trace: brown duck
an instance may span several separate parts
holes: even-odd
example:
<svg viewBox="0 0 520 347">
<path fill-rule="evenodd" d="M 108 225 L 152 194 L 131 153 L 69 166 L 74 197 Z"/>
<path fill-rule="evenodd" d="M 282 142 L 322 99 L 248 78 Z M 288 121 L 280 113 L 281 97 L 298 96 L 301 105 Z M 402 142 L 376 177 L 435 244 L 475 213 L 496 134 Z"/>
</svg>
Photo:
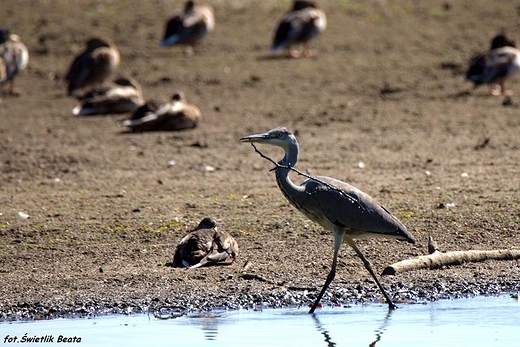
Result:
<svg viewBox="0 0 520 347">
<path fill-rule="evenodd" d="M 8 94 L 16 94 L 14 86 L 14 82 L 17 76 L 27 67 L 29 60 L 29 51 L 18 35 L 12 34 L 11 35 L 7 29 L 0 29 L 0 86 Z M 6 83 L 9 86 L 5 87 Z"/>
<path fill-rule="evenodd" d="M 133 112 L 145 102 L 142 93 L 141 87 L 134 79 L 128 78 L 119 78 L 112 82 L 97 86 L 92 89 L 87 93 L 79 98 L 81 102 L 71 111 L 75 115 L 101 115 Z"/>
<path fill-rule="evenodd" d="M 189 45 L 193 47 L 205 37 L 209 33 L 213 30 L 215 23 L 214 12 L 212 7 L 208 5 L 198 5 L 193 1 L 190 0 L 185 2 L 184 9 L 176 11 L 167 23 L 163 38 L 158 44 L 163 47 L 181 44 Z"/>
<path fill-rule="evenodd" d="M 301 57 L 301 55 L 308 56 L 313 55 L 308 46 L 308 42 L 320 34 L 326 29 L 327 21 L 325 13 L 321 10 L 317 8 L 316 4 L 312 1 L 295 0 L 293 4 L 293 8 L 281 19 L 277 28 L 273 42 L 271 46 L 271 51 L 276 51 L 282 49 L 288 49 L 290 56 L 296 58 Z"/>
<path fill-rule="evenodd" d="M 105 39 L 99 38 L 91 38 L 86 43 L 85 50 L 76 57 L 71 64 L 65 78 L 68 85 L 67 90 L 69 96 L 77 94 L 83 88 L 92 86 L 106 82 L 117 69 L 120 62 L 120 54 L 116 46 L 112 43 Z"/>
<path fill-rule="evenodd" d="M 171 131 L 187 129 L 196 127 L 202 118 L 200 109 L 196 106 L 188 103 L 183 92 L 179 91 L 174 93 L 170 101 L 160 106 L 159 104 L 153 101 L 148 102 L 136 110 L 131 118 L 120 123 L 120 125 L 130 127 L 134 132 L 155 131 Z"/>
<path fill-rule="evenodd" d="M 487 84 L 491 95 L 510 95 L 512 91 L 508 91 L 505 86 L 505 82 L 520 70 L 520 51 L 516 48 L 516 44 L 514 40 L 503 33 L 501 33 L 493 38 L 490 49 L 476 56 L 470 60 L 469 67 L 466 73 L 466 79 L 474 83 L 475 88 L 483 84 Z"/>
<path fill-rule="evenodd" d="M 215 222 L 209 218 L 203 218 L 196 229 L 192 231 L 182 238 L 174 253 L 173 263 L 175 267 L 182 267 L 195 268 L 204 266 L 219 265 L 230 265 L 235 259 L 238 254 L 238 245 L 234 238 L 227 232 L 217 230 Z"/>
</svg>

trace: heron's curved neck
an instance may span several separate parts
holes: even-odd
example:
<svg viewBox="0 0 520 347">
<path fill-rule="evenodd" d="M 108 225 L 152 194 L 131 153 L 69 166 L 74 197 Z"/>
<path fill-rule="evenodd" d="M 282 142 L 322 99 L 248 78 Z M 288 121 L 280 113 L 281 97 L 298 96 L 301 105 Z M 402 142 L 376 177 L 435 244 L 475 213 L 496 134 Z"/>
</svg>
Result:
<svg viewBox="0 0 520 347">
<path fill-rule="evenodd" d="M 282 192 L 287 199 L 294 205 L 298 205 L 298 202 L 305 197 L 304 190 L 302 187 L 296 185 L 290 180 L 289 175 L 290 169 L 284 166 L 293 167 L 296 165 L 298 157 L 299 149 L 298 144 L 295 139 L 294 143 L 290 143 L 284 148 L 285 152 L 285 156 L 277 163 L 285 167 L 276 167 L 276 177 L 277 183 Z"/>
</svg>

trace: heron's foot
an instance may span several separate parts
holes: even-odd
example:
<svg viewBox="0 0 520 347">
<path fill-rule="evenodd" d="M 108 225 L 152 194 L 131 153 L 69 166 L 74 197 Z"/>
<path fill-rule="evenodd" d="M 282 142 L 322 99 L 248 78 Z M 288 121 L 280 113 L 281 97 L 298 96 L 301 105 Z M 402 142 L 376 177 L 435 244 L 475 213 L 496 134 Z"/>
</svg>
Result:
<svg viewBox="0 0 520 347">
<path fill-rule="evenodd" d="M 311 308 L 308 313 L 311 314 L 313 314 L 316 308 L 322 308 L 322 304 L 318 302 L 314 302 L 311 307 Z"/>
</svg>

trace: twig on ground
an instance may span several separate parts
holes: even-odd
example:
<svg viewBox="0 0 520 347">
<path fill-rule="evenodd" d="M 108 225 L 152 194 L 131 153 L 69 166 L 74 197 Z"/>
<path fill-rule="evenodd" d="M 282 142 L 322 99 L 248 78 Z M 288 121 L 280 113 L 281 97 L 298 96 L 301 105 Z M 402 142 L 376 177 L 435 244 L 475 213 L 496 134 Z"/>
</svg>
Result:
<svg viewBox="0 0 520 347">
<path fill-rule="evenodd" d="M 520 259 L 520 250 L 509 250 L 505 249 L 499 250 L 474 250 L 462 251 L 440 252 L 432 237 L 430 235 L 428 245 L 430 255 L 415 257 L 417 258 L 403 260 L 393 264 L 385 268 L 382 275 L 393 275 L 404 272 L 422 269 L 438 269 L 444 266 L 460 265 L 469 262 L 481 262 L 487 260 L 511 260 Z"/>
</svg>

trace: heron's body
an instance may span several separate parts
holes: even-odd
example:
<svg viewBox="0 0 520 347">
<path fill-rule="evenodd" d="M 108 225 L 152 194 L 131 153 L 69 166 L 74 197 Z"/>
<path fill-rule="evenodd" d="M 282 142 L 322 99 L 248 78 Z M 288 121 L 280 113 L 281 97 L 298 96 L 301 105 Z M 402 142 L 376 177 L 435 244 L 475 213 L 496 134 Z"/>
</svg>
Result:
<svg viewBox="0 0 520 347">
<path fill-rule="evenodd" d="M 271 46 L 271 50 L 289 49 L 289 54 L 293 57 L 300 57 L 302 52 L 297 49 L 293 49 L 293 45 L 303 45 L 303 55 L 311 55 L 308 46 L 308 42 L 323 32 L 326 28 L 327 22 L 325 13 L 321 10 L 317 8 L 314 2 L 298 0 L 294 2 L 292 10 L 290 11 L 280 20 Z"/>
<path fill-rule="evenodd" d="M 370 238 L 377 236 L 384 238 L 397 238 L 403 240 L 407 240 L 409 236 L 404 226 L 380 204 L 367 194 L 353 186 L 346 183 L 329 177 L 319 176 L 306 180 L 296 187 L 302 190 L 303 194 L 294 194 L 295 187 L 289 187 L 291 183 L 289 179 L 287 169 L 278 168 L 276 171 L 277 183 L 287 199 L 305 215 L 310 219 L 331 231 L 337 228 L 346 229 L 346 236 L 356 239 Z M 291 196 L 285 191 L 290 189 L 293 193 Z"/>
<path fill-rule="evenodd" d="M 311 310 L 314 311 L 328 286 L 334 277 L 339 249 L 343 241 L 347 242 L 357 253 L 383 293 L 391 309 L 395 307 L 376 277 L 369 263 L 357 247 L 355 240 L 359 239 L 376 237 L 391 238 L 415 243 L 413 236 L 409 233 L 400 221 L 374 199 L 360 190 L 344 182 L 332 178 L 321 176 L 308 178 L 299 185 L 294 184 L 288 174 L 297 162 L 299 149 L 297 139 L 286 128 L 276 128 L 266 133 L 247 136 L 239 140 L 244 141 L 264 143 L 278 146 L 284 149 L 285 155 L 275 168 L 277 184 L 288 201 L 310 219 L 326 229 L 334 232 L 334 250 L 333 265 L 326 282 Z"/>
<path fill-rule="evenodd" d="M 198 5 L 193 2 L 195 1 L 187 1 L 183 9 L 174 13 L 174 15 L 168 20 L 163 38 L 160 42 L 160 46 L 170 46 L 180 44 L 184 44 L 193 46 L 200 42 L 204 37 L 214 29 L 215 21 L 213 8 L 208 5 Z"/>
<path fill-rule="evenodd" d="M 69 68 L 65 78 L 67 85 L 67 89 L 68 95 L 76 95 L 81 89 L 104 83 L 116 72 L 120 62 L 120 53 L 116 46 L 107 40 L 99 38 L 92 38 L 87 41 L 85 50 L 75 57 Z"/>
<path fill-rule="evenodd" d="M 196 127 L 202 118 L 202 114 L 197 106 L 188 103 L 183 92 L 175 92 L 170 101 L 160 106 L 154 103 L 147 103 L 136 110 L 131 119 L 126 120 L 120 123 L 120 125 L 129 127 L 134 131 L 138 132 L 151 131 L 171 131 L 188 129 Z"/>
<path fill-rule="evenodd" d="M 516 49 L 516 45 L 514 41 L 502 35 L 498 35 L 492 40 L 491 49 L 480 54 L 474 57 L 470 60 L 469 67 L 466 73 L 466 79 L 473 82 L 476 87 L 483 84 L 487 84 L 492 95 L 506 95 L 510 92 L 505 89 L 505 82 L 516 73 L 520 70 L 520 51 Z M 493 89 L 494 85 L 498 85 L 499 89 Z"/>
<path fill-rule="evenodd" d="M 72 110 L 73 115 L 99 115 L 125 113 L 134 111 L 144 103 L 144 99 L 142 94 L 141 87 L 134 79 L 120 78 L 112 82 L 95 87 L 86 94 L 81 97 L 79 105 Z"/>
<path fill-rule="evenodd" d="M 3 62 L 1 66 L 3 78 L 0 79 L 0 87 L 8 83 L 7 93 L 14 94 L 14 82 L 17 76 L 28 66 L 29 60 L 29 51 L 18 35 L 10 34 L 8 30 L 2 29 L 0 32 L 0 58 Z"/>
<path fill-rule="evenodd" d="M 192 268 L 215 265 L 230 265 L 235 259 L 238 254 L 238 245 L 234 238 L 229 233 L 218 230 L 213 220 L 205 217 L 199 224 L 197 228 L 182 238 L 175 252 L 173 262 L 175 267 L 187 267 Z"/>
</svg>

